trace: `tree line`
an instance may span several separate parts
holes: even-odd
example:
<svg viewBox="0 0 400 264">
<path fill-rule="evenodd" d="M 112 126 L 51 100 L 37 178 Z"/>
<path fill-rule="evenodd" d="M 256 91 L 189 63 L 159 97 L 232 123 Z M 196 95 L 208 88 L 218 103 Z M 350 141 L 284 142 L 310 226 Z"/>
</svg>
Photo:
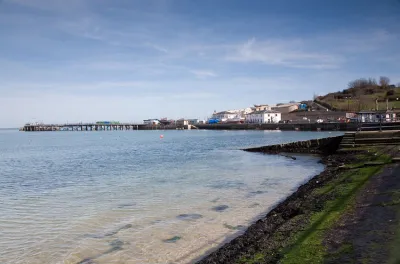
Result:
<svg viewBox="0 0 400 264">
<path fill-rule="evenodd" d="M 349 81 L 348 88 L 350 89 L 361 88 L 378 87 L 387 88 L 392 85 L 390 85 L 390 78 L 385 76 L 381 76 L 379 79 L 378 83 L 375 78 L 367 78 L 369 79 L 363 78 L 357 79 L 350 82 Z M 397 85 L 400 86 L 400 83 Z"/>
</svg>

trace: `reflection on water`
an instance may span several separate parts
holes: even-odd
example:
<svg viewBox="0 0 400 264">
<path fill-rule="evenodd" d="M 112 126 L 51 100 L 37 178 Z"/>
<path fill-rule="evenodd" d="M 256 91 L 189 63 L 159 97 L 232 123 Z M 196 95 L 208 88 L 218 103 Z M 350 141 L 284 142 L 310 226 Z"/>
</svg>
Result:
<svg viewBox="0 0 400 264">
<path fill-rule="evenodd" d="M 11 131 L 0 131 L 0 212 L 0 263 L 187 263 L 223 241 L 230 235 L 241 232 L 259 215 L 290 193 L 292 189 L 323 169 L 315 157 L 301 156 L 294 160 L 279 156 L 268 156 L 240 151 L 240 148 L 286 142 L 327 136 L 323 133 L 299 132 L 216 131 L 161 131 L 165 138 L 159 139 L 160 131 L 128 131 L 73 133 L 63 132 L 26 133 Z"/>
</svg>

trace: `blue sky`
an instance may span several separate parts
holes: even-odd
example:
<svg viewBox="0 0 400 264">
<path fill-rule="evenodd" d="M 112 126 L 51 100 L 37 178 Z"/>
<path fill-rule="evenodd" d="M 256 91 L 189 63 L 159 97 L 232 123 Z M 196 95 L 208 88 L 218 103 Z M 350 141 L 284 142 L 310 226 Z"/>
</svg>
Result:
<svg viewBox="0 0 400 264">
<path fill-rule="evenodd" d="M 205 0 L 199 1 L 175 0 L 0 0 L 0 127 L 17 127 L 31 121 L 56 122 L 92 121 L 101 120 L 137 121 L 152 117 L 187 118 L 195 117 L 205 118 L 214 111 L 246 107 L 256 103 L 274 103 L 313 98 L 313 93 L 320 94 L 345 89 L 348 82 L 354 78 L 389 76 L 394 84 L 400 81 L 400 0 L 273 0 Z"/>
</svg>

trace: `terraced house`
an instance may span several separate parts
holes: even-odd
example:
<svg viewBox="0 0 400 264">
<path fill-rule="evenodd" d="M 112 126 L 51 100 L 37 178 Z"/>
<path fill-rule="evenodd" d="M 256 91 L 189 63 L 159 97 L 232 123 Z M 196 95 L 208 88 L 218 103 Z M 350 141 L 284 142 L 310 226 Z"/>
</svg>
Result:
<svg viewBox="0 0 400 264">
<path fill-rule="evenodd" d="M 265 110 L 261 111 L 257 111 L 250 113 L 246 115 L 246 123 L 260 123 L 258 124 L 267 123 L 279 123 L 277 122 L 281 121 L 281 113 L 276 111 L 270 110 Z"/>
</svg>

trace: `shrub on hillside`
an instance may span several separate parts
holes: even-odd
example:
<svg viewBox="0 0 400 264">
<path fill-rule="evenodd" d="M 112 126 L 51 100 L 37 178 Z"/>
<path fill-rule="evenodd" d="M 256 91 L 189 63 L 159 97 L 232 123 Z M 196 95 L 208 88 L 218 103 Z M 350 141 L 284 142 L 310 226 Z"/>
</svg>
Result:
<svg viewBox="0 0 400 264">
<path fill-rule="evenodd" d="M 395 92 L 394 90 L 389 90 L 388 92 L 387 90 L 386 96 L 392 96 L 396 93 Z"/>
<path fill-rule="evenodd" d="M 366 95 L 370 95 L 375 93 L 375 89 L 371 88 L 367 88 L 366 90 L 365 88 L 364 94 Z"/>
</svg>

